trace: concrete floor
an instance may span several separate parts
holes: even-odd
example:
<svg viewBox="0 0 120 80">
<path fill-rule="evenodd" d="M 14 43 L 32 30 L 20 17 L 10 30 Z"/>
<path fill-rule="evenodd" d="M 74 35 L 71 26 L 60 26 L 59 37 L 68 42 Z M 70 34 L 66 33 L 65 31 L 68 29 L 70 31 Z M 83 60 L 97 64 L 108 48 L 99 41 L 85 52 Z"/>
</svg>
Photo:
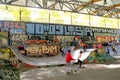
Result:
<svg viewBox="0 0 120 80">
<path fill-rule="evenodd" d="M 114 57 L 119 58 L 119 59 L 113 62 L 106 63 L 100 64 L 86 64 L 86 67 L 84 68 L 80 68 L 77 72 L 76 74 L 72 75 L 70 75 L 66 74 L 66 66 L 57 67 L 53 66 L 55 67 L 50 67 L 36 68 L 26 69 L 25 71 L 21 71 L 20 78 L 21 76 L 21 80 L 120 80 L 120 59 L 119 61 L 120 57 L 120 52 L 119 48 L 120 48 L 118 45 L 117 48 L 118 54 L 116 55 L 115 56 L 111 50 L 111 54 L 109 55 L 112 55 Z M 57 58 L 58 59 L 60 60 L 56 61 L 56 58 L 53 58 L 52 57 L 49 59 L 43 58 L 45 59 L 39 60 L 41 64 L 44 63 L 44 65 L 51 64 L 51 61 L 50 62 L 47 60 L 52 60 L 53 61 L 52 64 L 58 64 L 59 62 L 63 62 L 60 64 L 64 63 L 64 56 L 63 58 L 60 54 L 60 56 L 56 56 L 60 58 Z M 75 65 L 74 64 L 73 69 L 77 67 L 79 65 Z"/>
<path fill-rule="evenodd" d="M 78 69 L 76 73 L 72 75 L 66 74 L 66 66 L 56 67 L 52 67 L 40 68 L 36 68 L 30 69 L 24 72 L 21 72 L 21 80 L 120 80 L 120 60 L 117 60 L 115 64 L 86 64 L 86 67 L 84 68 L 80 68 L 79 71 Z M 79 65 L 73 65 L 73 69 L 74 69 Z"/>
</svg>

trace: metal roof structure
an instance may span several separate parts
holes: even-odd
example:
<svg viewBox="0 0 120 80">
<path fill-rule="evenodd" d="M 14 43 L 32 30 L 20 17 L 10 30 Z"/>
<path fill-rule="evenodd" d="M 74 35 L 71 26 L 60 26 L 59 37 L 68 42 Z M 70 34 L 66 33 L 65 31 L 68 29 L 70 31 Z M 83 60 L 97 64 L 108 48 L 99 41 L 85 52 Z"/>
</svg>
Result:
<svg viewBox="0 0 120 80">
<path fill-rule="evenodd" d="M 3 4 L 16 5 L 30 7 L 34 7 L 42 9 L 49 9 L 53 10 L 68 11 L 73 12 L 86 14 L 91 15 L 100 16 L 112 18 L 116 18 L 119 19 L 120 17 L 120 0 L 0 0 L 0 4 Z"/>
</svg>

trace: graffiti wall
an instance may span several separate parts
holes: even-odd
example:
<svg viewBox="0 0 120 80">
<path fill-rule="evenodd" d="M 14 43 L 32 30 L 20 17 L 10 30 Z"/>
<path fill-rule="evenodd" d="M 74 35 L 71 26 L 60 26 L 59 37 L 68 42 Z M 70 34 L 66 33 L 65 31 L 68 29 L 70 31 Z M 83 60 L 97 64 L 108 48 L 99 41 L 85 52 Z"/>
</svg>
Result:
<svg viewBox="0 0 120 80">
<path fill-rule="evenodd" d="M 16 41 L 20 42 L 23 41 L 28 40 L 28 35 L 22 34 L 11 34 L 11 41 Z"/>
<path fill-rule="evenodd" d="M 54 56 L 58 54 L 59 53 L 58 50 L 58 46 L 36 46 L 30 47 L 31 46 L 24 48 L 26 49 L 28 54 L 26 55 L 29 56 Z"/>
<path fill-rule="evenodd" d="M 102 47 L 100 50 L 99 48 L 96 52 L 96 50 L 92 52 L 84 62 L 85 63 L 99 63 L 103 62 L 112 61 L 114 60 L 114 58 L 108 54 L 106 54 L 104 49 Z"/>
<path fill-rule="evenodd" d="M 0 47 L 0 59 L 9 59 L 13 57 L 13 53 L 10 48 L 6 47 L 2 46 L 4 47 Z"/>
<path fill-rule="evenodd" d="M 5 21 L 0 21 L 0 27 L 1 31 L 7 31 L 9 30 L 13 41 L 14 40 L 23 40 L 21 41 L 28 39 L 34 39 L 36 35 L 37 37 L 37 39 L 52 40 L 57 37 L 57 39 L 62 40 L 63 40 L 63 41 L 67 39 L 67 40 L 71 40 L 71 37 L 74 38 L 74 36 L 86 37 L 90 36 L 89 37 L 91 36 L 93 38 L 94 36 L 95 40 L 97 36 L 111 36 L 112 33 L 112 36 L 117 36 L 115 35 L 119 32 L 118 31 L 117 29 L 99 28 L 89 27 L 85 26 L 81 26 L 67 25 L 52 24 L 36 23 L 21 22 Z M 21 34 L 24 36 L 19 35 Z M 67 37 L 70 36 L 70 38 Z"/>
<path fill-rule="evenodd" d="M 7 42 L 8 38 L 8 33 L 6 32 L 0 32 L 0 43 L 1 47 L 3 45 L 8 45 L 8 40 Z"/>
<path fill-rule="evenodd" d="M 114 41 L 118 39 L 118 36 L 96 36 L 96 41 L 99 43 L 111 41 Z"/>
<path fill-rule="evenodd" d="M 17 64 L 18 61 L 10 48 L 5 46 L 1 46 L 0 49 L 0 80 L 20 80 L 20 72 L 18 68 L 18 62 Z"/>
<path fill-rule="evenodd" d="M 113 40 L 117 40 L 118 35 L 118 31 L 117 29 L 99 28 L 98 28 L 83 26 L 66 25 L 54 24 L 38 23 L 20 22 L 0 21 L 0 27 L 1 31 L 5 31 L 9 30 L 10 34 L 10 40 L 12 43 L 17 42 L 23 42 L 27 44 L 27 45 L 31 45 L 31 44 L 35 45 L 39 45 L 39 47 L 40 48 L 44 49 L 43 47 L 46 47 L 50 50 L 52 46 L 57 46 L 56 51 L 52 50 L 47 52 L 53 52 L 57 53 L 58 50 L 60 46 L 66 47 L 64 46 L 73 46 L 77 45 L 78 42 L 81 38 L 86 44 L 91 43 L 100 43 Z M 31 48 L 27 48 L 28 52 L 31 53 Z M 45 51 L 41 51 L 39 48 L 39 50 L 39 52 L 46 53 Z M 37 52 L 38 51 L 36 48 L 35 52 Z"/>
</svg>

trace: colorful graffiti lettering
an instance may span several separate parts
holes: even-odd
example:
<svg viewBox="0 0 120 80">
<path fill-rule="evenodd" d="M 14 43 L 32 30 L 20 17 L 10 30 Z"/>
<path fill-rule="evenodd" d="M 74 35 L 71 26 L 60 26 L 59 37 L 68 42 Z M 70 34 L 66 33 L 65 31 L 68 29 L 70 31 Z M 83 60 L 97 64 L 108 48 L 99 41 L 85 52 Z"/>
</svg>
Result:
<svg viewBox="0 0 120 80">
<path fill-rule="evenodd" d="M 35 55 L 39 55 L 37 54 L 41 55 L 47 53 L 55 55 L 58 54 L 58 46 L 39 46 L 37 47 L 27 47 L 26 50 L 30 53 L 27 55 L 33 55 L 31 54 Z"/>
<path fill-rule="evenodd" d="M 116 40 L 117 40 L 118 37 L 116 36 L 96 36 L 96 40 L 98 43 L 111 41 Z"/>
<path fill-rule="evenodd" d="M 28 40 L 28 36 L 26 35 L 16 34 L 12 34 L 11 36 L 11 40 L 14 41 L 23 41 Z"/>
</svg>

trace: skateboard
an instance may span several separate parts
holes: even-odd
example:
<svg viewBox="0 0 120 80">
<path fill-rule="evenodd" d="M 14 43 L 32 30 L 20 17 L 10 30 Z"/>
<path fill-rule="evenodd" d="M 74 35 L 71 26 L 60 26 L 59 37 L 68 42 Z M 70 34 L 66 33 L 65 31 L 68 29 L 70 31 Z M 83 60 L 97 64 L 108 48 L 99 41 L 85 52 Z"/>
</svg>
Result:
<svg viewBox="0 0 120 80">
<path fill-rule="evenodd" d="M 65 73 L 69 75 L 75 74 L 78 72 L 75 70 L 71 70 Z"/>
</svg>

